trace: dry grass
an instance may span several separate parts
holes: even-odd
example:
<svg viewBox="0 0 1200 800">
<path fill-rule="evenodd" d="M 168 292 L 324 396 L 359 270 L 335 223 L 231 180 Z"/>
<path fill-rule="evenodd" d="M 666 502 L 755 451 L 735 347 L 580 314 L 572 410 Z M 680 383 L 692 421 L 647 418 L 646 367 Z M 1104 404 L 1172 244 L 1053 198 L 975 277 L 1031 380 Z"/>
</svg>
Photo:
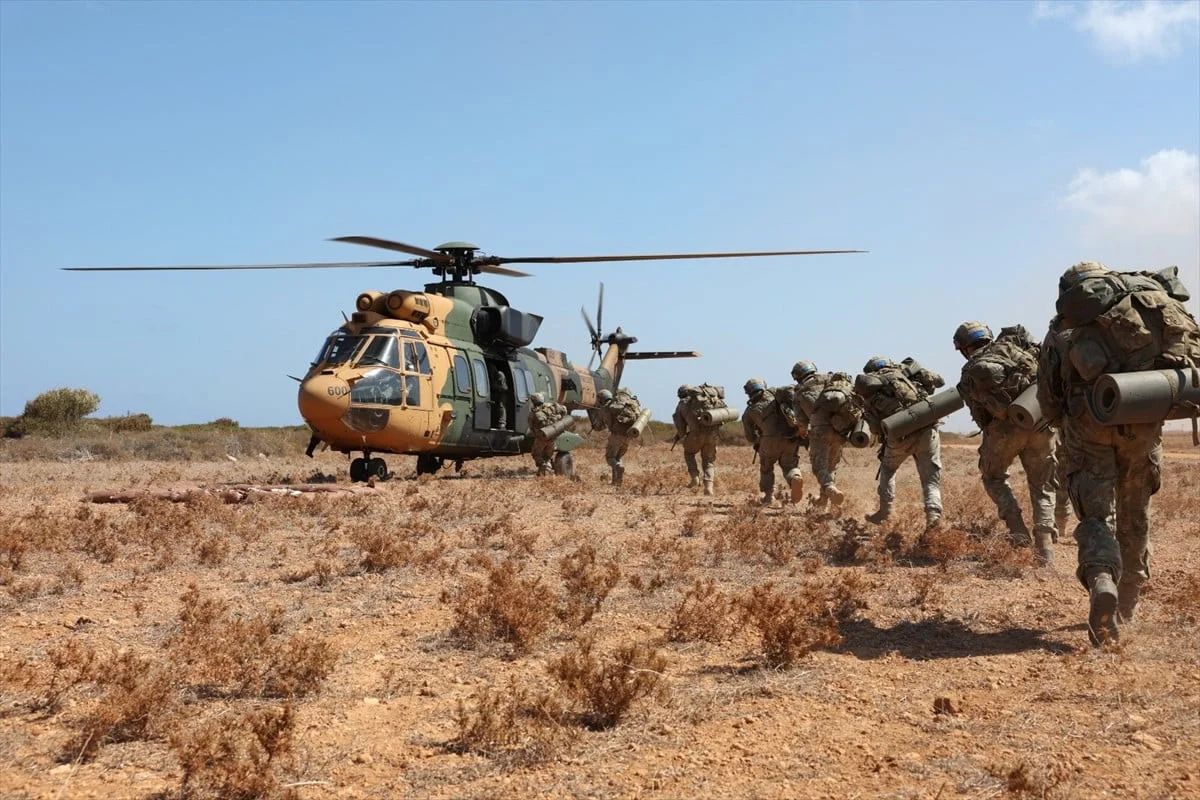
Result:
<svg viewBox="0 0 1200 800">
<path fill-rule="evenodd" d="M 582 724 L 593 730 L 608 729 L 618 724 L 630 710 L 635 702 L 645 697 L 663 695 L 666 659 L 652 644 L 642 642 L 619 646 L 607 655 L 597 655 L 593 638 L 589 637 L 582 640 L 575 649 L 549 664 L 549 672 L 559 683 L 562 690 L 578 710 Z"/>
<path fill-rule="evenodd" d="M 539 577 L 522 577 L 522 566 L 516 561 L 509 560 L 496 564 L 487 564 L 485 577 L 469 578 L 442 598 L 452 606 L 454 621 L 451 634 L 466 645 L 472 646 L 491 641 L 509 642 L 518 652 L 529 652 L 552 625 L 556 604 L 554 594 Z"/>
</svg>

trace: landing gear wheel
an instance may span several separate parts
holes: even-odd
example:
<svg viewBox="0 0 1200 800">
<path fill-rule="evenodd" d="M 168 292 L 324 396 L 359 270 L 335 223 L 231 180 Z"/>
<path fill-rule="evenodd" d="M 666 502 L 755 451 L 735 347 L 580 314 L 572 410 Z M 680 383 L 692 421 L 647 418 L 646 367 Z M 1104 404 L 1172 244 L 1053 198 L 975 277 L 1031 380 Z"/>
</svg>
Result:
<svg viewBox="0 0 1200 800">
<path fill-rule="evenodd" d="M 553 469 L 555 474 L 563 477 L 574 478 L 574 464 L 572 454 L 567 452 L 560 452 L 555 455 L 553 462 Z"/>
<path fill-rule="evenodd" d="M 418 475 L 427 474 L 434 474 L 442 467 L 443 459 L 439 457 L 427 455 L 418 455 L 416 464 Z"/>
<path fill-rule="evenodd" d="M 372 458 L 367 462 L 366 471 L 367 478 L 373 478 L 379 481 L 383 481 L 388 480 L 391 476 L 385 461 L 380 458 Z"/>
<path fill-rule="evenodd" d="M 368 478 L 368 461 L 364 458 L 356 458 L 351 461 L 349 471 L 351 482 L 365 482 Z"/>
</svg>

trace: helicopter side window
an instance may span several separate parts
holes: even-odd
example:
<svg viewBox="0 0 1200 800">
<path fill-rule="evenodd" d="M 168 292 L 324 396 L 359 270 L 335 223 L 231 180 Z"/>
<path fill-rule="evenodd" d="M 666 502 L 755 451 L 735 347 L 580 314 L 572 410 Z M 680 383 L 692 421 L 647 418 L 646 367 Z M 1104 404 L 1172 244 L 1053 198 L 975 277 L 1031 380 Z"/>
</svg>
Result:
<svg viewBox="0 0 1200 800">
<path fill-rule="evenodd" d="M 394 336 L 373 336 L 357 361 L 358 366 L 385 366 L 395 369 L 399 369 L 398 341 Z"/>
<path fill-rule="evenodd" d="M 527 370 L 522 370 L 524 381 L 528 394 L 532 395 L 536 390 L 533 374 L 531 371 L 526 369 Z"/>
<path fill-rule="evenodd" d="M 431 370 L 428 355 L 424 344 L 419 342 L 406 342 L 404 346 L 405 348 L 405 370 L 411 372 L 417 372 L 424 375 L 430 374 Z"/>
<path fill-rule="evenodd" d="M 316 363 L 323 363 L 330 366 L 340 365 L 349 362 L 365 343 L 367 337 L 347 334 L 343 332 L 338 332 L 329 337 Z"/>
<path fill-rule="evenodd" d="M 472 364 L 474 373 L 477 397 L 485 398 L 489 396 L 489 388 L 488 373 L 485 365 L 483 361 L 477 359 L 473 359 Z"/>
<path fill-rule="evenodd" d="M 457 390 L 459 394 L 469 396 L 471 392 L 470 376 L 469 369 L 466 359 L 462 356 L 456 354 L 453 359 L 454 363 L 454 372 Z"/>
<path fill-rule="evenodd" d="M 523 375 L 523 371 L 520 367 L 512 366 L 513 378 L 513 382 L 516 399 L 519 404 L 525 403 L 528 398 L 528 393 L 526 389 Z"/>
<path fill-rule="evenodd" d="M 421 405 L 420 384 L 421 379 L 418 375 L 403 375 L 405 385 L 406 405 L 413 407 L 418 407 Z"/>
</svg>

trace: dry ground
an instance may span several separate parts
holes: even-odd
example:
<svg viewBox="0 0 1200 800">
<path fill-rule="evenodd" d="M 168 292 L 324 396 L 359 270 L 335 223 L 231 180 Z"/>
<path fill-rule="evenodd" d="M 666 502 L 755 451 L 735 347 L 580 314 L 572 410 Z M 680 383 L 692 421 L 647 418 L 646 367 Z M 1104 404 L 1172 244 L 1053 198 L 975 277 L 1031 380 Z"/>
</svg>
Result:
<svg viewBox="0 0 1200 800">
<path fill-rule="evenodd" d="M 874 453 L 850 451 L 840 482 L 852 497 L 840 518 L 779 504 L 763 512 L 752 501 L 757 478 L 747 447 L 722 449 L 718 498 L 687 491 L 681 456 L 660 443 L 631 452 L 624 491 L 608 488 L 600 452 L 582 450 L 579 482 L 534 478 L 527 458 L 476 462 L 459 475 L 394 479 L 371 497 L 270 497 L 234 506 L 206 500 L 98 506 L 80 502 L 85 490 L 194 482 L 305 481 L 317 470 L 346 480 L 346 460 L 335 456 L 180 462 L 39 460 L 0 463 L 0 796 L 8 798 L 111 797 L 609 797 L 1200 798 L 1200 587 L 1196 538 L 1200 507 L 1200 451 L 1174 436 L 1153 514 L 1154 574 L 1139 621 L 1114 649 L 1092 650 L 1085 641 L 1086 596 L 1073 577 L 1074 545 L 1062 542 L 1052 569 L 1035 569 L 1028 551 L 1005 545 L 974 470 L 974 451 L 962 443 L 944 450 L 948 532 L 921 542 L 919 498 L 913 467 L 901 470 L 899 521 L 879 531 L 858 522 L 873 506 Z"/>
</svg>

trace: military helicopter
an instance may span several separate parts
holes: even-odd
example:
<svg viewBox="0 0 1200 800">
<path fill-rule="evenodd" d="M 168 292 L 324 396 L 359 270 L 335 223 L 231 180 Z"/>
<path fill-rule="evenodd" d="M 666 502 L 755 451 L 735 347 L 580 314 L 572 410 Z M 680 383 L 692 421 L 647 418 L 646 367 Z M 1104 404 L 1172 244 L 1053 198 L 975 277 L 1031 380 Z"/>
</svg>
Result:
<svg viewBox="0 0 1200 800">
<path fill-rule="evenodd" d="M 629 349 L 638 340 L 618 329 L 602 334 L 603 287 L 601 283 L 595 325 L 581 308 L 591 339 L 592 355 L 586 367 L 573 364 L 563 352 L 547 347 L 530 348 L 544 317 L 514 309 L 502 293 L 474 282 L 480 273 L 514 277 L 529 277 L 504 264 L 582 263 L 858 253 L 862 250 L 832 250 L 506 258 L 483 254 L 474 243 L 450 242 L 428 249 L 376 237 L 348 236 L 331 240 L 415 255 L 412 260 L 252 265 L 139 267 L 74 267 L 68 271 L 159 271 L 408 267 L 431 270 L 440 280 L 425 285 L 423 290 L 365 291 L 356 298 L 354 313 L 325 339 L 299 385 L 298 409 L 313 433 L 305 453 L 311 457 L 321 444 L 343 454 L 363 453 L 349 463 L 352 482 L 389 478 L 389 468 L 380 453 L 415 455 L 418 475 L 435 473 L 449 460 L 460 470 L 465 460 L 528 453 L 532 447 L 530 398 L 536 391 L 575 410 L 595 409 L 599 391 L 618 389 L 626 361 L 699 356 L 693 351 L 637 352 Z M 574 446 L 558 441 L 561 450 Z"/>
</svg>

